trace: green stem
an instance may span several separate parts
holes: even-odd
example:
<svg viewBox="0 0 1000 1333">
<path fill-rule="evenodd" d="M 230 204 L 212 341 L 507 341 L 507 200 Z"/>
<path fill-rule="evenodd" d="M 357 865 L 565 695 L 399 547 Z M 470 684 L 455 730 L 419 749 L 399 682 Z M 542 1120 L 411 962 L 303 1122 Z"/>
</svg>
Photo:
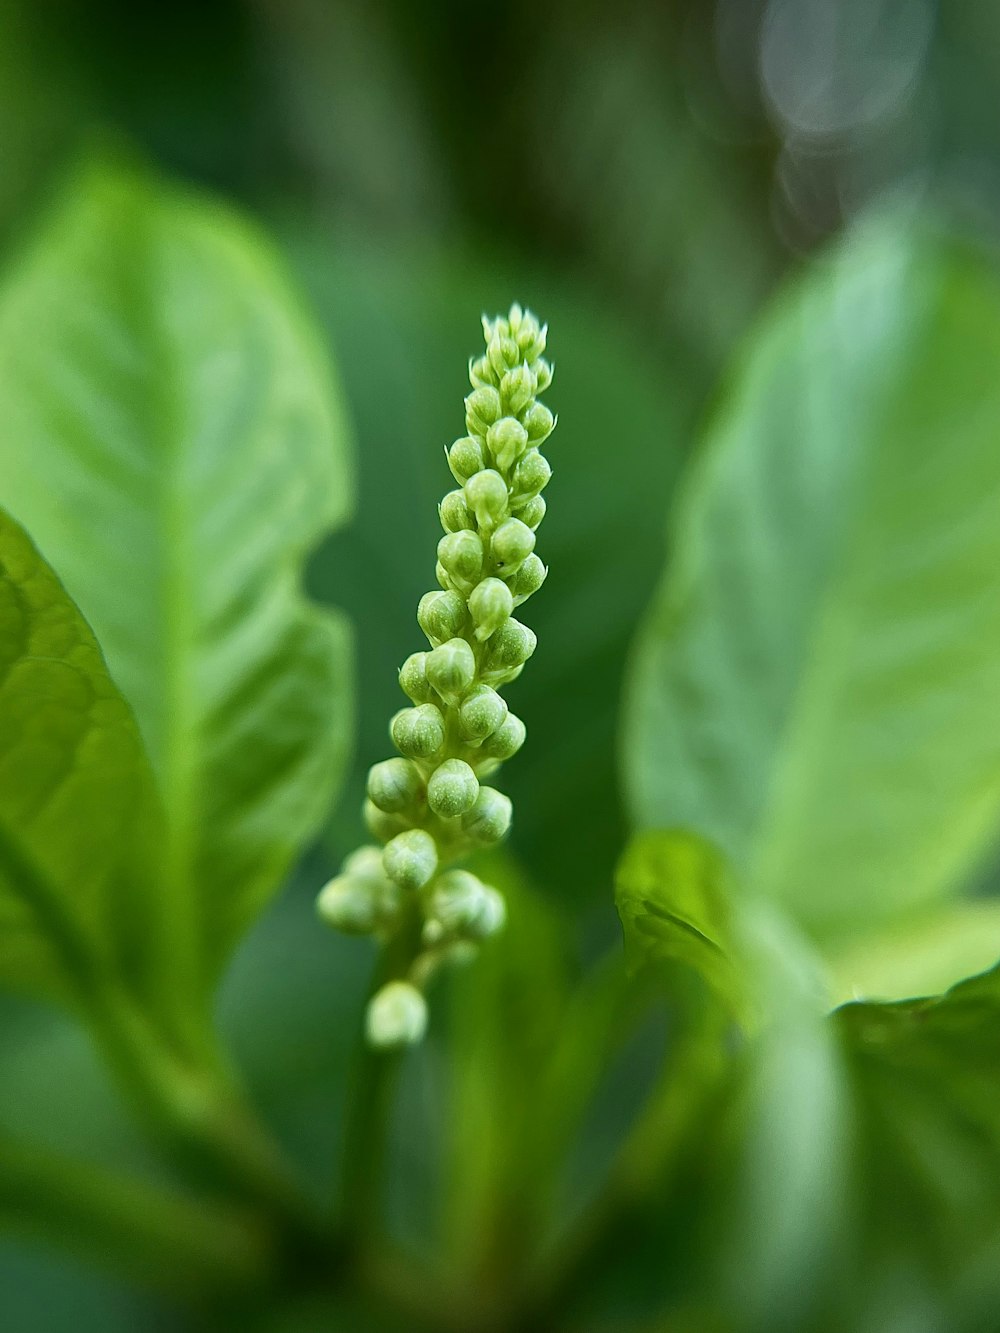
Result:
<svg viewBox="0 0 1000 1333">
<path fill-rule="evenodd" d="M 0 1136 L 0 1217 L 27 1234 L 71 1247 L 147 1281 L 193 1297 L 266 1284 L 274 1269 L 273 1239 L 258 1214 L 166 1191 L 143 1182 Z"/>
</svg>

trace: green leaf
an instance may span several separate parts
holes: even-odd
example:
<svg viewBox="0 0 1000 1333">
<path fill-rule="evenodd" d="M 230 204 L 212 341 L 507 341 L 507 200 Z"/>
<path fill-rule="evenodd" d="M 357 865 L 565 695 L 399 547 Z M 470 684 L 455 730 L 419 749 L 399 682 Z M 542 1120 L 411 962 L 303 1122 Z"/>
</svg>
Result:
<svg viewBox="0 0 1000 1333">
<path fill-rule="evenodd" d="M 0 982 L 20 989 L 48 992 L 70 1002 L 85 999 L 112 974 L 146 983 L 157 936 L 156 855 L 161 833 L 152 775 L 133 716 L 110 678 L 93 635 L 60 584 L 21 528 L 0 510 Z"/>
<path fill-rule="evenodd" d="M 631 807 L 640 826 L 686 827 L 721 845 L 748 889 L 779 901 L 816 939 L 844 941 L 942 900 L 957 889 L 993 835 L 1000 812 L 1000 733 L 989 722 L 1000 703 L 1000 462 L 996 426 L 1000 410 L 1000 290 L 993 272 L 971 254 L 883 219 L 850 239 L 788 292 L 756 333 L 679 508 L 673 560 L 639 643 L 628 697 L 624 757 Z"/>
<path fill-rule="evenodd" d="M 190 971 L 192 988 L 203 987 L 326 816 L 342 770 L 351 718 L 347 638 L 343 619 L 307 603 L 298 586 L 306 553 L 350 509 L 350 486 L 344 418 L 330 369 L 264 241 L 221 207 L 127 171 L 106 169 L 83 174 L 0 293 L 0 400 L 5 404 L 0 463 L 6 499 L 51 559 L 97 634 L 114 677 L 134 708 L 157 774 L 168 821 L 162 853 L 176 941 L 178 978 Z"/>
</svg>

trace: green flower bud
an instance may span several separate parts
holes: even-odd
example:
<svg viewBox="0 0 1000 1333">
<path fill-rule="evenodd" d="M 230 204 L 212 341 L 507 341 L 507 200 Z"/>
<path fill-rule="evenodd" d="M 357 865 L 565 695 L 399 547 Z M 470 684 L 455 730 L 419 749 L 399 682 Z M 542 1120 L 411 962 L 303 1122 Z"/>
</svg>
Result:
<svg viewBox="0 0 1000 1333">
<path fill-rule="evenodd" d="M 428 703 L 413 708 L 401 710 L 393 718 L 390 729 L 393 742 L 404 756 L 413 759 L 430 758 L 443 747 L 445 736 L 445 722 L 439 709 L 434 704 Z"/>
<path fill-rule="evenodd" d="M 539 494 L 550 481 L 552 470 L 547 459 L 534 448 L 524 456 L 517 465 L 512 480 L 512 503 L 518 505 Z"/>
<path fill-rule="evenodd" d="M 483 357 L 470 359 L 469 368 L 469 379 L 473 388 L 488 387 L 496 387 L 497 377 L 494 372 L 487 357 Z"/>
<path fill-rule="evenodd" d="M 483 757 L 503 761 L 513 757 L 523 745 L 526 738 L 526 729 L 524 724 L 514 713 L 508 713 L 503 723 L 482 745 L 481 753 Z"/>
<path fill-rule="evenodd" d="M 418 623 L 432 645 L 436 646 L 460 634 L 465 625 L 467 612 L 465 600 L 458 592 L 435 590 L 424 595 L 418 606 L 417 617 Z"/>
<path fill-rule="evenodd" d="M 498 525 L 507 514 L 508 500 L 508 489 L 506 483 L 499 473 L 492 469 L 485 469 L 469 479 L 464 488 L 464 493 L 467 505 L 472 509 L 477 522 L 481 528 L 492 528 Z"/>
<path fill-rule="evenodd" d="M 501 380 L 510 367 L 516 365 L 519 355 L 516 342 L 509 337 L 509 331 L 503 327 L 503 323 L 499 321 L 488 341 L 487 352 L 487 358 L 497 378 Z"/>
<path fill-rule="evenodd" d="M 536 394 L 541 394 L 549 387 L 552 381 L 553 373 L 553 369 L 549 363 L 542 358 L 538 358 L 534 364 L 533 369 L 536 380 Z"/>
<path fill-rule="evenodd" d="M 408 657 L 399 671 L 399 682 L 404 693 L 416 704 L 429 702 L 434 694 L 426 676 L 427 652 L 417 652 Z"/>
<path fill-rule="evenodd" d="M 513 610 L 513 595 L 505 583 L 497 578 L 489 577 L 480 582 L 471 593 L 469 600 L 469 609 L 476 627 L 475 635 L 478 640 L 485 641 L 508 619 Z"/>
<path fill-rule="evenodd" d="M 476 532 L 466 529 L 442 537 L 437 548 L 438 560 L 449 576 L 454 582 L 471 586 L 480 578 L 484 557 L 483 541 Z"/>
<path fill-rule="evenodd" d="M 497 692 L 487 685 L 480 685 L 473 688 L 462 701 L 459 710 L 459 722 L 461 733 L 465 739 L 475 742 L 479 742 L 492 735 L 503 723 L 507 716 L 508 708 L 505 700 Z"/>
<path fill-rule="evenodd" d="M 529 597 L 541 587 L 547 575 L 547 568 L 538 555 L 533 553 L 529 555 L 509 581 L 508 586 L 512 594 L 514 606 L 520 605 Z"/>
<path fill-rule="evenodd" d="M 516 334 L 515 341 L 524 360 L 530 364 L 534 363 L 544 352 L 547 340 L 547 325 L 539 327 L 537 320 L 532 316 L 527 316 Z"/>
<path fill-rule="evenodd" d="M 536 403 L 527 410 L 524 421 L 530 443 L 536 446 L 542 443 L 552 432 L 555 426 L 555 419 L 551 411 L 544 404 Z"/>
<path fill-rule="evenodd" d="M 535 545 L 535 538 L 533 530 L 519 518 L 509 518 L 501 525 L 492 536 L 491 553 L 498 568 L 511 572 L 519 566 L 533 550 Z"/>
<path fill-rule="evenodd" d="M 459 485 L 463 485 L 467 479 L 485 466 L 485 459 L 482 446 L 478 440 L 470 437 L 464 437 L 456 441 L 447 452 L 448 463 L 453 476 Z"/>
<path fill-rule="evenodd" d="M 405 817 L 401 815 L 389 814 L 379 809 L 370 799 L 366 799 L 363 809 L 363 815 L 366 826 L 371 834 L 382 842 L 386 842 L 400 832 L 405 830 L 409 825 Z"/>
<path fill-rule="evenodd" d="M 428 918 L 423 934 L 426 943 L 434 944 L 449 935 L 457 935 L 467 932 L 474 935 L 476 925 L 484 910 L 489 914 L 492 906 L 489 902 L 489 891 L 484 883 L 469 871 L 459 869 L 445 872 L 433 883 L 426 907 Z"/>
<path fill-rule="evenodd" d="M 515 416 L 505 416 L 490 427 L 486 437 L 487 448 L 501 470 L 507 471 L 524 452 L 528 444 L 527 432 Z"/>
<path fill-rule="evenodd" d="M 397 814 L 412 808 L 417 802 L 421 794 L 423 784 L 418 770 L 406 759 L 393 758 L 373 765 L 369 772 L 367 782 L 367 793 L 371 802 L 384 813 Z"/>
<path fill-rule="evenodd" d="M 473 926 L 473 932 L 477 938 L 484 939 L 499 933 L 506 923 L 507 911 L 505 899 L 501 893 L 491 886 L 484 886 L 485 890 L 483 901 L 478 917 Z"/>
<path fill-rule="evenodd" d="M 533 530 L 537 529 L 544 517 L 547 508 L 545 499 L 540 495 L 528 501 L 520 511 L 520 520 Z"/>
<path fill-rule="evenodd" d="M 316 905 L 319 916 L 330 926 L 344 933 L 360 935 L 369 934 L 377 929 L 379 922 L 379 912 L 376 898 L 371 889 L 363 880 L 342 874 L 329 881 L 319 893 Z"/>
<path fill-rule="evenodd" d="M 536 390 L 536 377 L 527 365 L 522 364 L 507 372 L 502 378 L 499 391 L 505 412 L 516 417 L 533 400 Z"/>
<path fill-rule="evenodd" d="M 368 1042 L 375 1048 L 384 1049 L 420 1043 L 425 1034 L 428 1020 L 427 1004 L 421 992 L 407 981 L 392 981 L 383 986 L 370 1000 L 366 1014 L 366 1033 Z"/>
<path fill-rule="evenodd" d="M 465 398 L 467 428 L 471 435 L 484 436 L 492 424 L 502 416 L 500 396 L 497 390 L 491 386 L 483 386 L 476 389 Z"/>
<path fill-rule="evenodd" d="M 479 791 L 478 781 L 472 768 L 464 761 L 457 759 L 449 759 L 439 765 L 430 778 L 428 784 L 428 803 L 433 811 L 442 818 L 454 818 L 471 809 L 476 801 Z"/>
<path fill-rule="evenodd" d="M 507 325 L 509 332 L 512 337 L 519 331 L 526 316 L 526 314 L 519 302 L 515 301 L 510 308 L 507 321 Z M 526 318 L 531 318 L 529 313 Z"/>
<path fill-rule="evenodd" d="M 455 532 L 473 526 L 473 517 L 466 503 L 464 490 L 454 490 L 445 495 L 439 506 L 439 516 L 445 532 Z"/>
<path fill-rule="evenodd" d="M 486 683 L 507 681 L 512 678 L 512 673 L 522 667 L 534 652 L 537 641 L 534 632 L 511 617 L 490 639 L 485 658 L 483 676 Z"/>
<path fill-rule="evenodd" d="M 398 834 L 387 843 L 382 854 L 383 865 L 386 875 L 401 888 L 407 890 L 418 890 L 432 878 L 437 868 L 437 848 L 433 837 L 423 829 L 410 829 Z"/>
<path fill-rule="evenodd" d="M 460 638 L 455 638 L 435 648 L 427 657 L 427 678 L 441 697 L 454 702 L 465 693 L 473 682 L 476 672 L 475 656 L 469 642 Z"/>
<path fill-rule="evenodd" d="M 484 846 L 497 842 L 505 836 L 509 829 L 512 817 L 512 803 L 506 795 L 489 786 L 481 786 L 475 801 L 462 817 L 462 831 L 475 842 Z"/>
</svg>

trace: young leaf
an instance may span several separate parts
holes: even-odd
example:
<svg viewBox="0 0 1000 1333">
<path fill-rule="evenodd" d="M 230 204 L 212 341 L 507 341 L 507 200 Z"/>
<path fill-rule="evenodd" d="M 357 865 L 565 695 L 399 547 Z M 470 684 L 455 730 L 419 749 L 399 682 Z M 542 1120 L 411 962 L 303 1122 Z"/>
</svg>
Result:
<svg viewBox="0 0 1000 1333">
<path fill-rule="evenodd" d="M 306 552 L 325 532 L 343 520 L 351 503 L 345 424 L 330 370 L 264 242 L 224 209 L 127 171 L 104 169 L 84 174 L 0 293 L 0 392 L 5 418 L 0 454 L 5 496 L 43 546 L 94 629 L 145 737 L 161 787 L 168 824 L 163 856 L 178 947 L 177 974 L 202 987 L 327 813 L 344 761 L 350 718 L 347 637 L 342 619 L 305 602 L 298 583 Z"/>
<path fill-rule="evenodd" d="M 849 242 L 787 295 L 757 333 L 680 508 L 673 562 L 638 646 L 627 708 L 625 756 L 631 807 L 641 826 L 689 827 L 722 846 L 749 888 L 780 901 L 815 936 L 827 939 L 873 928 L 953 892 L 993 833 L 1000 808 L 1000 735 L 988 720 L 1000 704 L 1000 462 L 995 425 L 1000 409 L 1000 288 L 988 267 L 955 248 L 883 221 Z"/>
<path fill-rule="evenodd" d="M 56 578 L 20 527 L 0 510 L 0 980 L 6 985 L 54 994 L 70 1001 L 85 999 L 112 974 L 128 973 L 145 984 L 157 933 L 154 895 L 160 828 L 151 773 L 133 717 L 110 678 L 92 633 Z"/>
</svg>

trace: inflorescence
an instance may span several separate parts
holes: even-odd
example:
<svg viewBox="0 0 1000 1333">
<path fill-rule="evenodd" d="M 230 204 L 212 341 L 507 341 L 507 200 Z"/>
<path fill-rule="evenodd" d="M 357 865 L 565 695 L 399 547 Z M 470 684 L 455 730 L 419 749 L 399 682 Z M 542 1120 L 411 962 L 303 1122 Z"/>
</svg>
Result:
<svg viewBox="0 0 1000 1333">
<path fill-rule="evenodd" d="M 552 471 L 540 448 L 555 426 L 554 416 L 537 398 L 550 384 L 553 370 L 544 357 L 547 329 L 515 303 L 506 318 L 482 319 L 487 353 L 469 364 L 472 392 L 465 398 L 467 434 L 445 452 L 458 488 L 446 494 L 438 509 L 444 533 L 437 547 L 437 588 L 421 597 L 416 618 L 431 647 L 410 656 L 399 671 L 400 685 L 412 704 L 394 715 L 389 731 L 399 756 L 374 764 L 368 776 L 364 819 L 379 844 L 357 849 L 318 896 L 318 910 L 325 921 L 344 932 L 376 935 L 395 962 L 390 977 L 369 1002 L 366 1024 L 368 1041 L 382 1048 L 420 1041 L 428 1023 L 423 987 L 441 961 L 470 957 L 480 941 L 502 929 L 507 911 L 501 893 L 455 863 L 472 853 L 500 842 L 512 824 L 510 798 L 483 782 L 522 747 L 527 732 L 498 691 L 518 676 L 537 645 L 534 633 L 512 615 L 542 584 L 548 571 L 535 551 L 535 532 L 545 514 L 544 490 Z"/>
</svg>

